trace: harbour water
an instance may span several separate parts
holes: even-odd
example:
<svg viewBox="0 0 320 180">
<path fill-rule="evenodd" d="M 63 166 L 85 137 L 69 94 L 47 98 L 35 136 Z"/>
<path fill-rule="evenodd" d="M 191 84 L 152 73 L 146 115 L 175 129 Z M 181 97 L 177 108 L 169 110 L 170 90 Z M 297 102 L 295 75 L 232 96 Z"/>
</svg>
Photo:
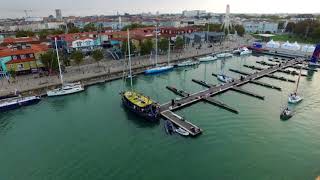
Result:
<svg viewBox="0 0 320 180">
<path fill-rule="evenodd" d="M 320 174 L 320 93 L 320 76 L 317 72 L 311 77 L 302 77 L 299 92 L 303 95 L 304 99 L 302 103 L 294 107 L 296 113 L 294 117 L 284 122 L 279 119 L 280 110 L 287 102 L 287 96 L 295 87 L 294 83 L 284 82 L 263 77 L 260 81 L 283 87 L 283 92 L 247 83 L 243 88 L 265 96 L 265 100 L 256 99 L 252 97 L 230 91 L 215 97 L 217 99 L 237 109 L 240 114 L 234 114 L 209 104 L 199 103 L 176 112 L 204 130 L 203 134 L 195 138 L 187 138 L 176 135 L 169 136 L 164 132 L 163 121 L 155 124 L 146 122 L 122 108 L 119 92 L 126 87 L 121 80 L 90 87 L 83 93 L 55 98 L 45 98 L 39 104 L 0 114 L 0 179 L 11 180 L 29 179 L 34 180 L 52 179 L 67 180 L 125 179 L 136 180 L 161 180 L 167 178 L 188 180 L 201 177 L 205 179 L 313 179 Z M 134 88 L 162 103 L 178 97 L 166 89 L 167 84 L 189 92 L 196 92 L 205 88 L 191 81 L 193 79 L 203 80 L 213 84 L 219 83 L 211 72 L 220 73 L 220 61 L 203 64 L 196 68 L 182 68 L 163 74 L 148 76 L 140 75 L 134 81 Z M 254 71 L 242 66 L 245 64 L 265 67 L 254 62 L 258 60 L 268 60 L 267 56 L 260 57 L 251 56 L 230 58 L 226 61 L 226 75 L 239 78 L 241 75 L 227 71 L 227 69 L 232 68 L 248 72 Z M 293 79 L 299 78 L 281 73 L 276 74 Z"/>
</svg>

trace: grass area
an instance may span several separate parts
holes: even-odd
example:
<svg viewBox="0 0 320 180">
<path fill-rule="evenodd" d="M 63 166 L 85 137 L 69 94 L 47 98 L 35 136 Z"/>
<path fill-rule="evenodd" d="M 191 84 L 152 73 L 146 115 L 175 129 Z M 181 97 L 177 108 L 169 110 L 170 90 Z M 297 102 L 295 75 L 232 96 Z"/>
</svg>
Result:
<svg viewBox="0 0 320 180">
<path fill-rule="evenodd" d="M 275 41 L 282 41 L 284 42 L 288 41 L 292 43 L 293 42 L 297 41 L 299 43 L 312 44 L 316 43 L 313 39 L 309 38 L 304 38 L 299 36 L 293 35 L 284 34 L 282 35 L 277 35 L 271 38 Z"/>
</svg>

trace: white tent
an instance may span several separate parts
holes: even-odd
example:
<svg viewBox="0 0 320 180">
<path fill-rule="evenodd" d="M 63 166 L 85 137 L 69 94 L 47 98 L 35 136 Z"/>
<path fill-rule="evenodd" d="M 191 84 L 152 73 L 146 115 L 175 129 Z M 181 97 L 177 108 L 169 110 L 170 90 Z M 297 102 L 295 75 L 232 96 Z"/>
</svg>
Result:
<svg viewBox="0 0 320 180">
<path fill-rule="evenodd" d="M 292 43 L 292 47 L 291 50 L 297 51 L 301 49 L 301 47 L 296 41 L 293 45 Z"/>
<path fill-rule="evenodd" d="M 310 53 L 314 52 L 315 48 L 315 46 L 311 45 L 310 46 L 306 45 L 302 47 L 301 50 L 303 52 L 312 52 Z"/>
<path fill-rule="evenodd" d="M 280 47 L 280 43 L 276 42 L 272 40 L 270 41 L 266 44 L 266 47 L 271 48 L 279 48 Z"/>
<path fill-rule="evenodd" d="M 292 49 L 292 45 L 291 42 L 290 44 L 288 40 L 287 42 L 281 45 L 281 48 L 284 49 L 291 50 Z"/>
</svg>

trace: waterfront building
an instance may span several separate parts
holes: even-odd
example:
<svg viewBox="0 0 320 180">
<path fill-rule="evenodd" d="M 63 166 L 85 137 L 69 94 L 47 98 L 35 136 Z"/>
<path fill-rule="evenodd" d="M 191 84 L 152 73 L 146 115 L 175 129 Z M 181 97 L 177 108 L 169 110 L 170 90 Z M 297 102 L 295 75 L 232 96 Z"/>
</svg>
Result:
<svg viewBox="0 0 320 180">
<path fill-rule="evenodd" d="M 192 10 L 190 11 L 186 10 L 182 12 L 182 15 L 185 17 L 192 17 L 206 15 L 206 11 L 204 10 Z"/>
<path fill-rule="evenodd" d="M 277 33 L 278 29 L 278 23 L 276 22 L 258 21 L 247 21 L 243 23 L 244 28 L 247 33 L 254 33 L 258 32 L 259 33 Z"/>
<path fill-rule="evenodd" d="M 12 70 L 19 74 L 24 74 L 33 72 L 38 70 L 38 69 L 43 67 L 43 65 L 40 59 L 40 55 L 44 53 L 48 50 L 48 46 L 41 44 L 32 44 L 34 45 L 26 44 L 19 44 L 21 45 L 16 45 L 12 46 L 9 48 L 4 48 L 0 50 L 0 65 L 3 72 L 5 73 L 10 70 Z"/>
</svg>

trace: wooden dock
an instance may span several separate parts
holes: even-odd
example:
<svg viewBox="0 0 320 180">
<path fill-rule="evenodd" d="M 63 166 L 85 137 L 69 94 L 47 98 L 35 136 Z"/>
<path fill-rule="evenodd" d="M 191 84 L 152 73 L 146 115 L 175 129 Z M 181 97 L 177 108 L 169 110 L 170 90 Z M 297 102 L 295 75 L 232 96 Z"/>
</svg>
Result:
<svg viewBox="0 0 320 180">
<path fill-rule="evenodd" d="M 203 101 L 208 101 L 208 98 L 212 97 L 223 92 L 230 90 L 234 90 L 240 92 L 248 92 L 242 89 L 239 90 L 239 87 L 246 84 L 266 76 L 271 76 L 269 75 L 283 69 L 294 66 L 302 62 L 302 60 L 294 60 L 279 64 L 278 66 L 273 66 L 263 70 L 246 76 L 240 79 L 235 79 L 234 82 L 217 85 L 214 86 L 203 81 L 196 80 L 200 84 L 209 88 L 198 92 L 194 93 L 176 100 L 165 103 L 160 106 L 160 111 L 163 117 L 171 121 L 178 126 L 188 131 L 190 134 L 194 136 L 201 133 L 202 130 L 194 125 L 184 120 L 179 119 L 178 117 L 174 115 L 173 111 L 186 107 L 198 102 Z M 260 99 L 264 99 L 264 97 L 250 92 L 249 94 L 253 95 L 255 97 Z M 189 131 L 196 129 L 194 128 L 198 128 L 196 132 L 192 133 Z"/>
<path fill-rule="evenodd" d="M 192 79 L 192 81 L 196 83 L 206 87 L 209 88 L 213 87 L 215 85 L 211 84 L 210 84 L 204 81 L 200 80 Z"/>
<path fill-rule="evenodd" d="M 185 120 L 181 117 L 177 115 L 171 111 L 170 110 L 166 110 L 166 111 L 161 112 L 161 115 L 172 122 L 173 123 L 177 126 L 178 126 L 183 129 L 187 131 L 188 132 L 193 136 L 195 136 L 201 133 L 202 133 L 202 129 L 201 129 L 195 125 Z"/>
<path fill-rule="evenodd" d="M 214 99 L 210 97 L 206 98 L 205 97 L 204 101 L 213 105 L 217 106 L 233 113 L 239 114 L 237 113 L 239 113 L 237 109 L 236 111 L 236 109 L 231 107 L 220 101 Z"/>
<path fill-rule="evenodd" d="M 255 80 L 254 80 L 249 83 L 251 83 L 262 86 L 267 87 L 273 89 L 275 89 L 281 91 L 282 90 L 281 87 L 275 86 L 270 84 Z"/>
<path fill-rule="evenodd" d="M 243 88 L 236 87 L 232 87 L 231 90 L 241 93 L 247 95 L 254 97 L 259 99 L 264 100 L 265 97 L 249 91 L 247 90 L 241 89 Z"/>
</svg>

